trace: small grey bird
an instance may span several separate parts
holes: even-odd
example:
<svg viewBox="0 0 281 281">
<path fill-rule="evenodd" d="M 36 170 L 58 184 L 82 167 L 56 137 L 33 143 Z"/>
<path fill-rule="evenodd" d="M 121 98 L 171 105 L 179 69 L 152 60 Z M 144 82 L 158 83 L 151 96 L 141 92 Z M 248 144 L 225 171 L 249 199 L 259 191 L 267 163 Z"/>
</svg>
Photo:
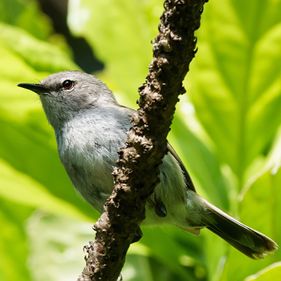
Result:
<svg viewBox="0 0 281 281">
<path fill-rule="evenodd" d="M 107 198 L 111 193 L 113 185 L 112 171 L 118 158 L 118 150 L 125 145 L 127 133 L 131 126 L 130 120 L 134 110 L 118 104 L 112 93 L 103 82 L 91 75 L 77 71 L 66 71 L 51 75 L 38 84 L 21 83 L 17 85 L 38 93 L 46 115 L 55 132 L 60 158 L 67 172 L 75 187 L 88 202 L 100 212 Z M 277 245 L 274 241 L 262 234 L 239 222 L 208 202 L 197 194 L 190 177 L 182 162 L 172 147 L 168 144 L 168 152 L 163 159 L 160 169 L 160 182 L 146 204 L 146 223 L 170 223 L 198 235 L 201 228 L 206 227 L 221 237 L 233 246 L 248 256 L 255 259 L 260 258 L 277 249 Z"/>
</svg>

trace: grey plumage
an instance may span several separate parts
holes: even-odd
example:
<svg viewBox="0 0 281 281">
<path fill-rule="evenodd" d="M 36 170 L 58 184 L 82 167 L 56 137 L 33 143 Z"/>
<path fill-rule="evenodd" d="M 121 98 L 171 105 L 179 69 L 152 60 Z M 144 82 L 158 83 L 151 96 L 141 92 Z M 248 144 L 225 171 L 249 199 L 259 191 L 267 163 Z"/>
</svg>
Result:
<svg viewBox="0 0 281 281">
<path fill-rule="evenodd" d="M 60 158 L 70 178 L 77 189 L 88 202 L 100 212 L 107 197 L 112 193 L 113 182 L 111 173 L 118 158 L 118 151 L 120 147 L 124 146 L 129 128 L 131 116 L 134 111 L 118 104 L 110 90 L 99 80 L 91 75 L 76 71 L 66 71 L 49 76 L 39 84 L 30 84 L 22 83 L 18 85 L 38 93 L 47 117 L 55 132 Z M 149 199 L 146 206 L 146 223 L 168 223 L 173 224 L 191 232 L 198 234 L 202 227 L 206 227 L 220 236 L 243 253 L 252 258 L 260 258 L 277 248 L 277 244 L 266 236 L 244 225 L 209 203 L 197 194 L 188 173 L 174 150 L 168 144 L 168 152 L 163 159 L 160 169 L 160 182 L 156 187 L 154 192 Z"/>
</svg>

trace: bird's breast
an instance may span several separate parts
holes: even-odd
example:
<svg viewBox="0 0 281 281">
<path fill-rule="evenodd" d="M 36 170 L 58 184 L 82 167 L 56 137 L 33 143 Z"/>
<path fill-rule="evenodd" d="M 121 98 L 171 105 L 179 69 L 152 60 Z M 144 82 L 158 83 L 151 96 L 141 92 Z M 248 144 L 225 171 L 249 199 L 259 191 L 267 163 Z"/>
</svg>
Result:
<svg viewBox="0 0 281 281">
<path fill-rule="evenodd" d="M 124 144 L 126 136 L 123 132 L 115 132 L 113 128 L 103 128 L 97 131 L 93 121 L 90 121 L 92 125 L 80 123 L 78 124 L 74 122 L 66 125 L 61 132 L 57 133 L 57 141 L 60 158 L 71 180 L 76 188 L 87 201 L 100 211 L 106 199 L 111 193 L 113 185 L 112 172 L 114 166 L 118 158 L 118 149 Z"/>
</svg>

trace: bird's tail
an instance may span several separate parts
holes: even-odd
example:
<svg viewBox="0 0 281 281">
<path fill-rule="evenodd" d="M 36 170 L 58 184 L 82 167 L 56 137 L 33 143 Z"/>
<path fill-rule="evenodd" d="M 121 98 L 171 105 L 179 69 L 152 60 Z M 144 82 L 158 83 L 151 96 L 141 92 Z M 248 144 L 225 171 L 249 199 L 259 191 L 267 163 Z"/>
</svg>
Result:
<svg viewBox="0 0 281 281">
<path fill-rule="evenodd" d="M 203 202 L 206 212 L 207 212 L 203 219 L 204 225 L 210 230 L 222 238 L 237 249 L 246 255 L 254 259 L 259 259 L 276 250 L 278 246 L 274 241 L 263 234 L 247 226 L 236 220 L 222 211 L 205 200 L 200 198 Z"/>
</svg>

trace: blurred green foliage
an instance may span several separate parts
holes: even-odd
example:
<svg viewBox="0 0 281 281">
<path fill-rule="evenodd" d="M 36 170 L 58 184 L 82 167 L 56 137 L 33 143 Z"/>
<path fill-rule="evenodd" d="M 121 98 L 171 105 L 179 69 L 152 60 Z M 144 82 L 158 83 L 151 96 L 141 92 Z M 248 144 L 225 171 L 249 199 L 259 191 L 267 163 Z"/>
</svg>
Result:
<svg viewBox="0 0 281 281">
<path fill-rule="evenodd" d="M 199 50 L 190 70 L 186 83 L 188 94 L 181 97 L 169 139 L 182 158 L 196 184 L 198 192 L 220 207 L 281 243 L 281 77 L 281 1 L 212 0 L 205 6 L 200 29 L 197 33 Z M 98 215 L 75 192 L 60 163 L 57 155 L 54 135 L 44 116 L 38 97 L 16 87 L 16 83 L 38 81 L 47 75 L 61 70 L 78 68 L 72 60 L 71 53 L 62 37 L 54 36 L 50 20 L 40 10 L 36 0 L 1 0 L 0 5 L 0 183 L 0 281 L 22 280 L 49 281 L 75 280 L 83 267 L 83 245 L 92 238 L 91 223 Z M 135 106 L 138 88 L 144 80 L 151 57 L 150 42 L 157 33 L 157 25 L 163 4 L 161 0 L 94 0 L 69 0 L 68 23 L 73 34 L 86 38 L 105 65 L 104 71 L 96 74 L 107 83 L 116 94 L 121 102 L 129 106 Z M 124 280 L 137 281 L 169 280 L 255 281 L 277 280 L 281 278 L 280 262 L 281 256 L 280 251 L 262 261 L 255 261 L 245 257 L 214 235 L 204 230 L 198 238 L 171 226 L 163 227 L 144 227 L 144 238 L 131 247 L 123 273 Z"/>
</svg>

